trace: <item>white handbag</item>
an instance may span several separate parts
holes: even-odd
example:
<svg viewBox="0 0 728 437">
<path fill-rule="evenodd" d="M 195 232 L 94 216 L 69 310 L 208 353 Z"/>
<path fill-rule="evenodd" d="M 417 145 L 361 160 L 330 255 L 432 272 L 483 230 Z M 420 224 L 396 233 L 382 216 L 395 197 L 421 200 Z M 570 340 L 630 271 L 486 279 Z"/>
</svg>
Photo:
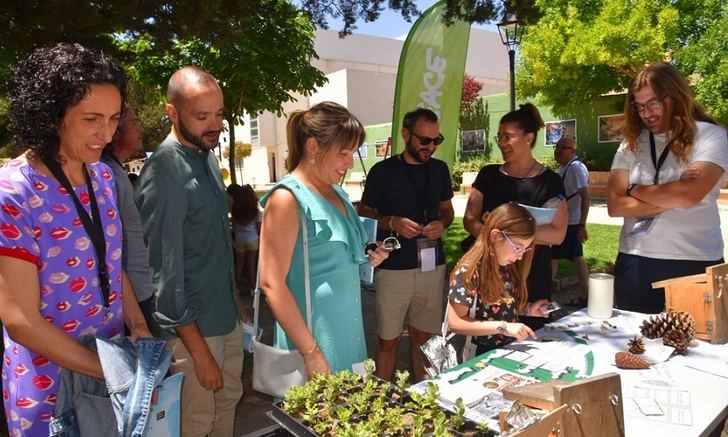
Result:
<svg viewBox="0 0 728 437">
<path fill-rule="evenodd" d="M 260 299 L 260 272 L 258 272 L 254 297 L 254 331 L 255 335 L 252 340 L 254 347 L 253 389 L 260 392 L 279 398 L 283 398 L 287 390 L 291 387 L 305 384 L 308 378 L 303 359 L 299 351 L 295 349 L 291 350 L 280 349 L 261 343 L 258 334 L 258 327 Z M 309 329 L 313 334 L 308 248 L 307 228 L 303 211 L 298 211 L 301 218 L 300 226 L 302 230 L 306 301 L 306 322 Z"/>
</svg>

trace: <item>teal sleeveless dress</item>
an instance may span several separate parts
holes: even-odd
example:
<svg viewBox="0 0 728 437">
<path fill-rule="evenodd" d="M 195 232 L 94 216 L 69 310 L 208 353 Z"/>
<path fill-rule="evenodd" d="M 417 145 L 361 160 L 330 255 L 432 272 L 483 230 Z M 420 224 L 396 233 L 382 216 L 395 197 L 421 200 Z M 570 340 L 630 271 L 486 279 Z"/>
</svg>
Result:
<svg viewBox="0 0 728 437">
<path fill-rule="evenodd" d="M 340 210 L 289 174 L 260 199 L 260 203 L 264 206 L 275 189 L 288 189 L 295 197 L 299 206 L 299 213 L 304 212 L 308 231 L 313 333 L 319 348 L 327 360 L 333 373 L 352 368 L 352 364 L 365 360 L 367 355 L 362 316 L 359 265 L 366 262 L 363 249 L 367 241 L 366 232 L 346 193 L 337 185 L 331 185 L 345 206 L 348 217 L 344 216 Z M 294 297 L 302 316 L 306 319 L 305 282 L 302 235 L 299 230 L 286 282 Z M 293 342 L 287 337 L 280 325 L 275 323 L 274 346 L 281 349 L 295 350 Z"/>
</svg>

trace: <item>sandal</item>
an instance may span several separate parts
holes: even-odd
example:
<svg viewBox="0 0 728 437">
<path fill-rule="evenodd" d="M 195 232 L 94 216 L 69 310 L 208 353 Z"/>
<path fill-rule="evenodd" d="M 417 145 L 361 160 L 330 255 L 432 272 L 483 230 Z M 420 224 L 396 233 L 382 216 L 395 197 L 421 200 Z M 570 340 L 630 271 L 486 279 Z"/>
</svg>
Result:
<svg viewBox="0 0 728 437">
<path fill-rule="evenodd" d="M 565 302 L 566 306 L 582 308 L 586 307 L 588 302 L 587 298 L 581 297 L 577 297 Z"/>
</svg>

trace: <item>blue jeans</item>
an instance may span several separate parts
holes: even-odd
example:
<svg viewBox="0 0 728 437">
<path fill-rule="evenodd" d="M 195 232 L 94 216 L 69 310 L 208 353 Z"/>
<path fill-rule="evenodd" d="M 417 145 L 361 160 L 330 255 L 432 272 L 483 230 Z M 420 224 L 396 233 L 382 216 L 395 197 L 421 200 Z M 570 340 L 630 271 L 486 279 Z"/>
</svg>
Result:
<svg viewBox="0 0 728 437">
<path fill-rule="evenodd" d="M 105 379 L 104 381 L 64 369 L 58 394 L 54 416 L 50 425 L 50 436 L 75 437 L 82 435 L 106 435 L 141 436 L 145 428 L 151 403 L 151 397 L 154 389 L 163 379 L 170 365 L 171 353 L 164 340 L 153 338 L 139 338 L 134 345 L 127 337 L 113 340 L 97 339 L 94 343 L 92 336 L 81 339 L 84 345 L 98 352 Z"/>
</svg>

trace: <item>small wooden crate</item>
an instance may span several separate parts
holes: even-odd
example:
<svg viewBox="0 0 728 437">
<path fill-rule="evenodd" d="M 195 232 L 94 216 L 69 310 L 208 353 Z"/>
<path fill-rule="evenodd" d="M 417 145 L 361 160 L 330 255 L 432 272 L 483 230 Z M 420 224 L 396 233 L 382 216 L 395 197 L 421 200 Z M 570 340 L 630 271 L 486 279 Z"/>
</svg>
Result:
<svg viewBox="0 0 728 437">
<path fill-rule="evenodd" d="M 504 389 L 502 393 L 505 399 L 518 401 L 527 406 L 551 412 L 539 422 L 515 435 L 526 437 L 540 437 L 548 435 L 554 426 L 558 437 L 624 437 L 624 417 L 620 375 L 616 373 L 608 373 L 572 382 L 554 380 Z"/>
<path fill-rule="evenodd" d="M 714 343 L 722 344 L 728 342 L 728 263 L 712 266 L 707 268 L 705 273 L 669 279 L 652 283 L 652 288 L 665 288 L 666 308 L 690 313 L 696 321 L 696 337 Z"/>
</svg>

